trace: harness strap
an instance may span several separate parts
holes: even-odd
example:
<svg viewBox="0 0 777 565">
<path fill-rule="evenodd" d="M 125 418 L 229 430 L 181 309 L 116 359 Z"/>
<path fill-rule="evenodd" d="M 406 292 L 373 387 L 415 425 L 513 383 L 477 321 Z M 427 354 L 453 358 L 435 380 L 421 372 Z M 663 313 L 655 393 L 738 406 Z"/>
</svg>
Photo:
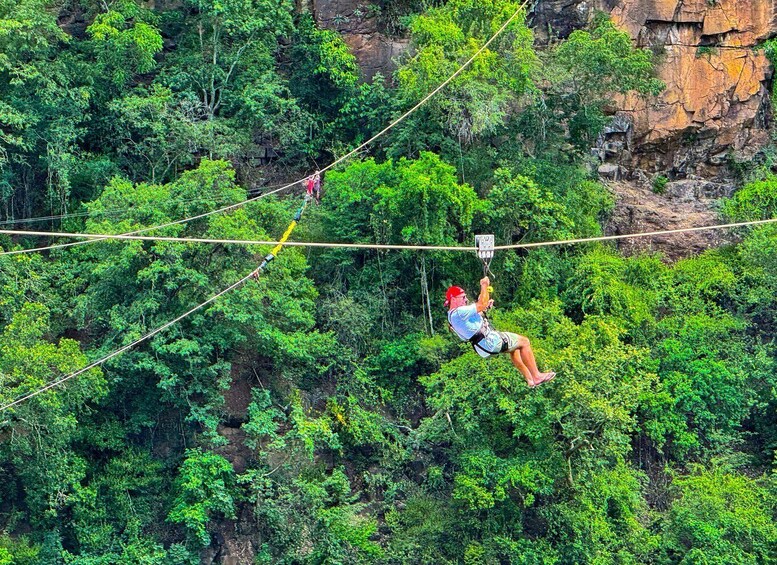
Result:
<svg viewBox="0 0 777 565">
<path fill-rule="evenodd" d="M 484 352 L 490 355 L 497 354 L 506 351 L 508 347 L 507 341 L 500 335 L 502 342 L 502 346 L 499 351 L 491 351 L 480 345 L 480 342 L 484 340 L 494 330 L 491 328 L 487 318 L 483 315 L 483 323 L 476 333 L 466 340 L 472 345 L 475 350 L 479 349 Z M 450 316 L 451 312 L 448 313 L 449 326 L 451 330 L 458 335 L 460 335 L 455 330 L 450 322 Z"/>
</svg>

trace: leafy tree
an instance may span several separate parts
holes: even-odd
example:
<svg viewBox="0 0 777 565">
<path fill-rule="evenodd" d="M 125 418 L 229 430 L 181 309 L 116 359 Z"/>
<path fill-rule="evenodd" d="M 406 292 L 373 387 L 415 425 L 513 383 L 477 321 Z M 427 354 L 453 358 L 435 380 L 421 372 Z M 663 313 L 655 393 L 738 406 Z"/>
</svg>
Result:
<svg viewBox="0 0 777 565">
<path fill-rule="evenodd" d="M 563 557 L 563 562 L 610 563 L 641 563 L 654 562 L 661 539 L 646 527 L 651 517 L 642 493 L 641 477 L 626 465 L 620 465 L 612 469 L 603 469 L 592 475 L 587 483 L 578 487 L 568 499 L 551 505 L 543 511 L 547 520 L 548 537 L 554 540 L 554 545 Z"/>
<path fill-rule="evenodd" d="M 744 385 L 753 374 L 748 375 L 739 360 L 748 355 L 741 339 L 736 339 L 737 322 L 725 316 L 713 320 L 703 315 L 680 319 L 667 319 L 661 326 L 673 329 L 672 336 L 658 343 L 657 354 L 661 361 L 659 370 L 663 387 L 673 399 L 671 410 L 662 406 L 656 416 L 658 421 L 667 421 L 666 426 L 675 428 L 674 443 L 679 456 L 703 443 L 706 453 L 714 453 L 716 449 L 729 448 L 736 440 L 741 424 L 749 413 L 755 399 L 753 391 Z M 667 423 L 672 420 L 680 420 L 671 425 Z"/>
<path fill-rule="evenodd" d="M 497 235 L 499 240 L 507 242 L 525 241 L 536 238 L 539 234 L 548 238 L 560 238 L 572 236 L 568 229 L 573 224 L 565 214 L 564 206 L 557 202 L 550 191 L 536 185 L 532 179 L 521 175 L 514 175 L 510 170 L 498 169 L 494 174 L 495 184 L 487 196 L 490 208 L 486 213 L 490 225 L 501 230 Z"/>
<path fill-rule="evenodd" d="M 461 514 L 454 511 L 447 496 L 427 494 L 418 494 L 410 497 L 404 502 L 402 511 L 392 509 L 386 516 L 387 525 L 392 529 L 389 541 L 388 554 L 394 562 L 405 564 L 414 563 L 452 563 L 463 554 L 466 533 L 461 531 Z"/>
<path fill-rule="evenodd" d="M 56 518 L 85 473 L 86 461 L 70 448 L 77 436 L 77 427 L 84 413 L 88 412 L 88 403 L 99 400 L 106 392 L 105 381 L 99 369 L 92 369 L 70 382 L 36 396 L 4 412 L 0 425 L 0 431 L 9 438 L 0 445 L 0 464 L 14 466 L 18 471 L 14 475 L 24 504 L 29 509 L 31 522 L 42 526 Z M 16 312 L 3 330 L 0 346 L 0 402 L 6 404 L 86 365 L 87 359 L 74 339 L 61 339 L 57 344 L 47 341 L 45 337 L 49 329 L 48 310 L 44 305 L 29 302 Z"/>
<path fill-rule="evenodd" d="M 765 179 L 752 182 L 746 185 L 736 192 L 733 197 L 725 201 L 723 208 L 723 213 L 735 222 L 757 220 L 773 218 L 777 210 L 777 178 L 769 174 Z"/>
<path fill-rule="evenodd" d="M 122 158 L 123 167 L 135 180 L 146 180 L 152 183 L 168 180 L 171 175 L 194 161 L 194 155 L 200 147 L 207 147 L 207 140 L 202 139 L 203 133 L 202 128 L 187 114 L 185 105 L 177 101 L 169 89 L 157 86 L 146 92 L 138 90 L 122 98 L 111 102 L 108 107 L 116 114 L 111 126 L 118 142 L 117 151 Z"/>
<path fill-rule="evenodd" d="M 327 175 L 327 197 L 324 204 L 326 214 L 322 222 L 323 232 L 340 241 L 403 244 L 454 245 L 468 233 L 476 211 L 483 207 L 472 188 L 457 182 L 454 169 L 432 153 L 424 153 L 416 160 L 403 159 L 378 164 L 372 159 L 351 165 L 342 172 L 332 172 Z M 410 298 L 410 293 L 421 296 L 420 305 L 425 318 L 431 317 L 430 274 L 440 265 L 453 265 L 453 258 L 440 254 L 423 255 L 400 253 L 385 257 L 369 252 L 329 252 L 321 256 L 322 268 L 342 270 L 349 275 L 356 270 L 361 270 L 360 282 L 354 291 L 368 303 L 375 301 L 375 291 L 364 291 L 377 288 L 384 303 L 384 315 L 390 316 L 399 302 L 419 304 Z M 329 271 L 318 270 L 319 275 L 326 279 Z M 409 276 L 405 265 L 412 265 Z"/>
<path fill-rule="evenodd" d="M 633 50 L 627 34 L 617 29 L 614 24 L 601 15 L 595 22 L 591 31 L 576 30 L 570 35 L 568 40 L 558 46 L 556 55 L 559 61 L 572 75 L 573 84 L 580 94 L 596 94 L 600 97 L 615 93 L 623 93 L 634 91 L 644 94 L 657 94 L 663 87 L 661 82 L 652 77 L 652 64 L 649 52 L 644 50 Z"/>
<path fill-rule="evenodd" d="M 461 143 L 469 143 L 481 136 L 495 134 L 504 125 L 512 105 L 525 93 L 533 88 L 532 74 L 536 68 L 537 59 L 531 47 L 533 37 L 522 16 L 518 16 L 497 40 L 448 86 L 446 96 L 436 98 L 402 125 L 395 135 L 394 153 L 412 154 L 420 148 L 440 145 L 440 132 L 450 134 Z M 409 57 L 396 72 L 399 89 L 398 97 L 408 105 L 419 100 L 436 87 L 467 59 L 520 7 L 515 3 L 458 0 L 429 10 L 415 18 L 410 27 L 412 44 Z"/>
<path fill-rule="evenodd" d="M 290 76 L 290 83 L 292 90 L 302 102 L 315 111 L 331 116 L 342 102 L 339 98 L 354 91 L 359 77 L 359 72 L 355 58 L 339 34 L 330 30 L 319 29 L 310 15 L 303 15 L 297 25 L 295 46 L 291 54 L 293 65 Z"/>
<path fill-rule="evenodd" d="M 129 412 L 141 428 L 156 420 L 160 402 L 168 402 L 185 411 L 186 418 L 201 425 L 212 441 L 223 441 L 216 433 L 223 391 L 230 381 L 230 349 L 248 347 L 273 361 L 284 360 L 279 366 L 289 376 L 316 366 L 319 356 L 329 347 L 330 337 L 311 331 L 314 322 L 312 311 L 316 293 L 309 280 L 302 275 L 306 266 L 301 253 L 289 248 L 273 263 L 273 268 L 256 282 L 245 285 L 206 310 L 195 313 L 184 322 L 184 333 L 161 333 L 145 348 L 135 349 L 109 362 L 107 368 L 117 378 L 110 401 L 135 408 Z M 73 298 L 73 322 L 104 336 L 99 345 L 107 351 L 136 338 L 196 305 L 254 269 L 261 254 L 259 249 L 216 249 L 166 242 L 127 245 L 103 242 L 66 251 L 65 257 L 72 257 L 72 271 L 80 274 L 73 286 L 80 290 Z M 89 230 L 120 233 L 197 214 L 221 204 L 245 200 L 245 192 L 234 184 L 234 172 L 225 162 L 204 160 L 198 168 L 165 185 L 136 185 L 116 178 L 105 190 L 99 200 L 89 205 L 90 212 L 114 208 L 131 209 L 130 217 L 119 222 L 91 219 L 86 223 Z M 250 215 L 243 208 L 230 214 L 164 228 L 165 234 L 248 239 L 265 235 L 260 223 L 281 234 L 291 214 L 291 209 L 263 201 L 253 207 Z M 140 382 L 146 396 L 138 396 L 135 391 Z"/>
<path fill-rule="evenodd" d="M 617 255 L 603 248 L 598 248 L 581 257 L 577 263 L 575 271 L 567 285 L 564 295 L 570 311 L 576 316 L 583 315 L 610 315 L 629 321 L 632 327 L 654 323 L 654 311 L 658 301 L 658 295 L 655 289 L 636 281 L 637 284 L 630 284 L 627 267 L 627 262 Z"/>
<path fill-rule="evenodd" d="M 93 41 L 97 62 L 102 74 L 109 76 L 115 88 L 120 92 L 136 74 L 149 73 L 155 66 L 155 56 L 162 51 L 163 41 L 160 31 L 154 24 L 156 19 L 151 11 L 144 9 L 134 0 L 120 0 L 107 5 L 105 11 L 98 13 L 86 31 Z"/>
<path fill-rule="evenodd" d="M 718 469 L 700 470 L 689 476 L 676 479 L 675 484 L 679 497 L 672 505 L 664 524 L 663 543 L 666 561 L 672 563 L 773 563 L 777 557 L 777 529 L 774 523 L 774 501 L 765 488 L 752 479 Z"/>
<path fill-rule="evenodd" d="M 255 504 L 255 510 L 260 525 L 268 540 L 277 540 L 278 543 L 266 543 L 259 555 L 259 562 L 290 561 L 309 563 L 356 563 L 375 562 L 382 554 L 381 548 L 370 539 L 376 531 L 375 521 L 360 515 L 365 506 L 355 501 L 359 498 L 351 494 L 351 484 L 343 469 L 337 468 L 330 473 L 323 473 L 313 470 L 308 474 L 292 480 L 270 480 L 266 475 L 253 477 L 251 485 Z"/>
<path fill-rule="evenodd" d="M 618 340 L 623 331 L 614 321 L 592 317 L 577 327 L 564 317 L 552 330 L 557 349 L 552 361 L 564 374 L 553 399 L 522 394 L 522 378 L 506 358 L 487 365 L 467 355 L 457 358 L 442 366 L 439 372 L 421 379 L 430 390 L 428 400 L 436 414 L 437 424 L 428 423 L 429 433 L 439 440 L 437 434 L 464 434 L 464 444 L 500 441 L 502 437 L 511 438 L 511 451 L 527 451 L 533 465 L 543 468 L 552 465 L 545 473 L 575 485 L 575 467 L 586 476 L 607 462 L 622 460 L 630 451 L 629 433 L 634 429 L 640 397 L 653 388 L 656 377 L 651 372 L 646 350 L 628 346 Z M 496 325 L 511 330 L 518 329 L 506 318 L 495 320 Z M 451 419 L 452 429 L 447 431 L 440 420 L 446 412 Z M 535 349 L 542 360 L 543 350 L 535 338 Z M 505 453 L 507 446 L 501 445 L 498 452 Z"/>
<path fill-rule="evenodd" d="M 773 450 L 777 440 L 777 428 L 773 424 L 777 399 L 774 395 L 774 371 L 772 367 L 775 359 L 773 341 L 776 334 L 774 321 L 777 308 L 774 298 L 777 270 L 774 226 L 757 227 L 743 242 L 732 260 L 736 269 L 735 281 L 728 293 L 724 294 L 723 301 L 740 314 L 747 323 L 747 333 L 753 337 L 744 358 L 739 358 L 748 379 L 748 387 L 756 396 L 750 422 L 745 423 L 745 430 L 755 432 L 760 449 L 759 457 L 769 463 L 773 458 Z"/>
<path fill-rule="evenodd" d="M 392 91 L 386 86 L 386 79 L 378 72 L 373 78 L 371 83 L 361 82 L 347 95 L 339 108 L 337 119 L 333 123 L 331 134 L 334 137 L 340 137 L 351 141 L 351 145 L 360 144 L 371 138 L 386 126 L 386 116 L 391 110 L 395 103 Z"/>
<path fill-rule="evenodd" d="M 167 55 L 150 91 L 138 90 L 112 103 L 112 110 L 119 119 L 131 118 L 128 123 L 120 123 L 113 126 L 128 143 L 118 145 L 117 152 L 128 154 L 134 168 L 147 159 L 158 168 L 182 167 L 205 155 L 212 159 L 246 157 L 253 151 L 252 140 L 256 137 L 279 135 L 284 142 L 290 142 L 298 134 L 300 117 L 296 103 L 288 93 L 288 88 L 275 69 L 278 38 L 292 31 L 291 5 L 284 0 L 186 0 L 182 10 L 165 12 L 162 28 L 176 43 L 176 49 Z M 161 178 L 151 175 L 151 180 L 166 180 L 164 173 Z"/>
<path fill-rule="evenodd" d="M 128 448 L 126 452 L 110 459 L 102 469 L 96 469 L 87 485 L 79 485 L 69 501 L 72 519 L 67 529 L 77 543 L 77 551 L 71 549 L 63 554 L 68 558 L 77 562 L 78 556 L 94 555 L 107 562 L 126 563 L 162 563 L 166 553 L 156 535 L 152 534 L 153 528 L 164 519 L 163 504 L 163 488 L 169 488 L 160 464 L 136 448 Z"/>
<path fill-rule="evenodd" d="M 32 545 L 26 537 L 22 537 L 18 539 L 11 539 L 7 534 L 0 537 L 0 564 L 5 565 L 33 565 L 36 561 L 39 549 L 37 546 Z"/>
<path fill-rule="evenodd" d="M 170 58 L 169 73 L 163 73 L 164 81 L 185 96 L 200 101 L 202 117 L 211 121 L 219 114 L 223 106 L 228 113 L 231 107 L 240 101 L 241 86 L 255 80 L 257 71 L 265 70 L 272 64 L 271 55 L 278 37 L 291 29 L 290 5 L 284 1 L 264 0 L 187 0 L 185 4 L 186 10 L 180 29 L 180 46 Z"/>
<path fill-rule="evenodd" d="M 43 305 L 55 314 L 48 320 L 56 326 L 62 313 L 59 307 L 59 299 L 57 289 L 63 282 L 61 269 L 47 263 L 43 257 L 38 254 L 22 254 L 2 257 L 0 265 L 0 327 L 9 324 L 15 313 L 20 311 L 27 303 L 36 302 Z"/>
<path fill-rule="evenodd" d="M 633 49 L 630 37 L 626 32 L 618 30 L 602 13 L 593 22 L 590 30 L 574 30 L 567 40 L 560 42 L 543 62 L 543 75 L 549 83 L 548 88 L 537 94 L 531 108 L 522 118 L 521 130 L 536 144 L 543 148 L 557 144 L 566 136 L 580 150 L 587 151 L 607 121 L 606 108 L 613 105 L 613 95 L 632 92 L 638 95 L 657 95 L 665 86 L 653 76 L 653 56 L 647 49 Z"/>
<path fill-rule="evenodd" d="M 206 527 L 211 518 L 218 513 L 230 518 L 235 518 L 234 489 L 234 473 L 231 465 L 221 456 L 198 449 L 189 449 L 187 453 L 174 487 L 175 497 L 168 518 L 171 522 L 183 524 L 198 543 L 202 546 L 209 546 L 210 540 Z"/>
<path fill-rule="evenodd" d="M 0 5 L 0 109 L 0 191 L 3 197 L 6 216 L 31 215 L 33 207 L 51 211 L 67 211 L 72 175 L 79 150 L 77 145 L 83 134 L 91 92 L 86 83 L 90 74 L 84 62 L 62 48 L 71 38 L 57 26 L 57 14 L 46 0 L 4 0 Z M 38 189 L 39 182 L 46 190 Z"/>
</svg>

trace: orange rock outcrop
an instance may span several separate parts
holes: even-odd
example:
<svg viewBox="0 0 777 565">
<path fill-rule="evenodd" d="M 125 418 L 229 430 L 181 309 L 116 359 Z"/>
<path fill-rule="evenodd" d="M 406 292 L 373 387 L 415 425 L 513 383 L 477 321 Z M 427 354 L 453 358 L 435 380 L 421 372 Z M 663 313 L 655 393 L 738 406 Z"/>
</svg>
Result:
<svg viewBox="0 0 777 565">
<path fill-rule="evenodd" d="M 720 165 L 721 152 L 741 153 L 761 145 L 768 139 L 765 124 L 769 100 L 767 84 L 772 72 L 770 63 L 758 46 L 777 31 L 774 2 L 761 0 L 622 0 L 611 11 L 612 20 L 631 35 L 638 47 L 649 47 L 658 54 L 658 73 L 668 88 L 653 100 L 631 96 L 622 101 L 622 110 L 632 115 L 634 143 L 650 149 L 681 140 L 683 136 L 709 139 L 705 149 L 706 162 L 700 160 L 683 173 L 705 173 L 710 166 Z M 678 165 L 676 159 L 663 162 L 659 158 L 652 168 L 670 170 Z M 649 159 L 643 158 L 640 164 L 647 166 Z"/>
</svg>

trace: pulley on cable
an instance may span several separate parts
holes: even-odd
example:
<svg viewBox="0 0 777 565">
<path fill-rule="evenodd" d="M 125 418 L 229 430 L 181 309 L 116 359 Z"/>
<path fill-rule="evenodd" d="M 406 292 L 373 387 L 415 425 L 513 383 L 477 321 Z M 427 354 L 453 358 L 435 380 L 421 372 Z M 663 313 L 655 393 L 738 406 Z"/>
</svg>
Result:
<svg viewBox="0 0 777 565">
<path fill-rule="evenodd" d="M 478 258 L 483 262 L 483 276 L 485 277 L 491 275 L 492 282 L 495 278 L 490 269 L 490 265 L 494 255 L 495 238 L 493 234 L 480 234 L 475 236 L 475 243 Z M 488 289 L 489 294 L 493 292 L 493 286 L 489 286 Z"/>
</svg>

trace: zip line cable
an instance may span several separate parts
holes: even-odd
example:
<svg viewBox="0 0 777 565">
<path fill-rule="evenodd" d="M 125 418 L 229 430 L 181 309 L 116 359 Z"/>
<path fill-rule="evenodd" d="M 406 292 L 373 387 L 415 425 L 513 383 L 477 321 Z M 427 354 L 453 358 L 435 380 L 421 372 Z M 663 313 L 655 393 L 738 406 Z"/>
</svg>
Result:
<svg viewBox="0 0 777 565">
<path fill-rule="evenodd" d="M 202 240 L 182 238 L 156 238 L 145 236 L 127 236 L 123 235 L 107 236 L 112 239 L 129 239 L 226 243 L 253 244 L 272 244 L 277 245 L 259 267 L 239 280 L 202 303 L 147 334 L 75 372 L 54 381 L 36 390 L 0 407 L 1 412 L 57 386 L 98 366 L 154 336 L 197 311 L 210 304 L 225 294 L 240 286 L 250 279 L 256 277 L 272 258 L 285 246 L 336 247 L 378 249 L 401 249 L 475 252 L 476 247 L 416 246 L 323 243 L 303 242 L 290 242 L 286 241 L 305 207 L 304 203 L 280 241 L 224 240 Z M 773 223 L 777 222 L 777 218 L 772 219 L 668 230 L 608 236 L 507 245 L 494 247 L 495 250 L 504 250 L 591 242 L 682 233 L 696 231 L 732 228 Z M 83 234 L 79 237 L 103 237 L 93 234 Z M 75 236 L 75 234 L 60 234 Z"/>
<path fill-rule="evenodd" d="M 0 221 L 0 226 L 24 224 L 58 220 L 65 220 L 75 218 L 82 218 L 98 216 L 113 216 L 124 212 L 135 211 L 143 212 L 148 210 L 141 207 L 129 207 L 131 208 L 111 209 L 91 212 L 87 211 L 75 212 L 66 214 L 43 216 L 27 218 L 19 218 Z M 167 200 L 166 203 L 175 202 L 191 202 L 209 200 L 211 198 L 201 198 L 203 199 L 181 200 Z"/>
<path fill-rule="evenodd" d="M 777 222 L 777 218 L 751 221 L 703 226 L 646 232 L 641 232 L 629 234 L 623 234 L 585 238 L 530 243 L 495 246 L 493 250 L 503 250 L 533 248 L 560 245 L 566 245 L 583 243 L 607 241 L 676 234 L 680 233 L 726 229 L 749 226 L 768 224 Z"/>
<path fill-rule="evenodd" d="M 143 342 L 151 338 L 197 311 L 212 303 L 220 297 L 240 286 L 250 279 L 257 277 L 282 249 L 285 241 L 292 233 L 301 218 L 309 200 L 307 196 L 302 205 L 295 214 L 294 218 L 285 231 L 281 239 L 258 267 L 236 282 L 211 297 L 204 302 L 192 308 L 186 312 L 130 343 L 93 362 L 85 367 L 53 381 L 42 387 L 24 395 L 0 407 L 1 412 L 55 387 L 100 365 Z"/>
<path fill-rule="evenodd" d="M 33 397 L 55 387 L 100 365 L 124 352 L 149 339 L 195 312 L 210 304 L 223 295 L 233 290 L 254 276 L 255 271 L 252 271 L 249 275 L 245 276 L 235 283 L 221 291 L 202 303 L 145 335 L 79 370 L 58 379 L 38 389 L 1 406 L 0 407 L 0 413 Z"/>
<path fill-rule="evenodd" d="M 290 242 L 283 240 L 274 241 L 258 240 L 199 238 L 131 235 L 119 234 L 114 235 L 104 234 L 93 234 L 58 232 L 27 231 L 19 230 L 0 230 L 0 235 L 49 236 L 54 237 L 87 238 L 91 241 L 102 240 L 123 240 L 160 241 L 188 243 L 227 244 L 254 245 L 276 245 L 280 244 L 297 247 L 314 247 L 372 249 L 395 249 L 457 251 L 474 251 L 476 247 L 452 246 L 399 245 L 377 244 L 332 243 L 322 242 Z"/>
<path fill-rule="evenodd" d="M 143 233 L 150 231 L 188 222 L 227 210 L 232 209 L 253 201 L 257 200 L 300 182 L 306 180 L 303 178 L 296 182 L 285 186 L 279 189 L 267 193 L 263 193 L 250 199 L 212 211 L 191 217 L 182 219 L 159 225 L 144 228 L 124 233 L 123 235 L 131 235 Z M 90 243 L 95 240 L 61 244 L 55 244 L 47 246 L 35 248 L 6 251 L 0 251 L 0 256 L 5 255 L 12 255 L 56 249 L 70 247 Z"/>
<path fill-rule="evenodd" d="M 119 234 L 93 234 L 12 230 L 0 230 L 0 234 L 81 238 L 88 238 L 92 241 L 97 240 L 125 240 L 158 241 L 189 243 L 256 245 L 279 245 L 297 247 L 362 249 L 397 250 L 469 252 L 478 251 L 475 246 L 450 246 L 348 243 L 328 242 L 305 242 L 281 240 L 277 241 L 230 239 L 146 236 Z M 657 236 L 699 231 L 705 231 L 768 224 L 777 222 L 777 218 L 770 219 L 665 230 L 583 238 L 512 244 L 493 247 L 494 251 L 556 246 Z"/>
<path fill-rule="evenodd" d="M 40 222 L 44 221 L 68 219 L 78 217 L 90 216 L 90 212 L 82 211 L 84 212 L 76 212 L 67 214 L 43 216 L 27 218 L 19 218 L 0 221 L 0 226 L 11 225 Z M 99 213 L 102 214 L 109 215 L 113 211 L 108 210 Z"/>
<path fill-rule="evenodd" d="M 420 101 L 378 133 L 349 152 L 318 171 L 322 173 L 334 167 L 363 149 L 395 127 L 427 102 L 432 97 L 446 86 L 462 72 L 492 43 L 525 8 L 531 0 L 524 0 L 516 10 L 502 25 L 475 53 L 449 77 L 428 94 Z M 128 232 L 122 235 L 133 235 L 188 222 L 215 214 L 228 211 L 290 188 L 305 181 L 309 176 L 300 179 L 270 191 L 244 201 L 191 217 L 159 225 Z M 37 248 L 0 252 L 0 255 L 9 255 L 48 250 L 86 244 L 96 240 L 51 245 Z"/>
<path fill-rule="evenodd" d="M 0 226 L 33 223 L 52 220 L 66 220 L 64 219 L 108 215 L 114 215 L 122 212 L 137 211 L 145 211 L 146 209 L 141 206 L 135 206 L 126 208 L 116 208 L 90 212 L 85 210 L 83 211 L 64 214 L 24 218 L 7 219 L 0 221 Z M 165 200 L 165 203 L 184 203 L 201 202 L 214 199 L 214 197 L 200 197 L 202 198 L 180 199 L 171 199 Z M 215 198 L 219 204 L 223 202 L 224 198 Z M 274 188 L 281 185 L 275 185 L 267 188 Z"/>
</svg>

